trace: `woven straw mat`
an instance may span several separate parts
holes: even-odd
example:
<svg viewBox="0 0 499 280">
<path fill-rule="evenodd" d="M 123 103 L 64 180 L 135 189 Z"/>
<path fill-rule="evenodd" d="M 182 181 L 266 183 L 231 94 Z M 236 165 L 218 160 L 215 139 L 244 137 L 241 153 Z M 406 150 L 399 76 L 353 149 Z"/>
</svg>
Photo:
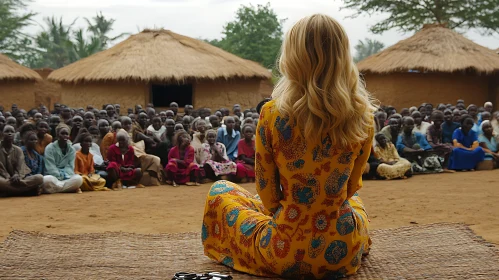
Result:
<svg viewBox="0 0 499 280">
<path fill-rule="evenodd" d="M 18 231 L 12 231 L 0 248 L 0 279 L 170 279 L 175 272 L 182 271 L 199 273 L 216 271 L 231 274 L 236 280 L 254 279 L 255 277 L 238 273 L 215 263 L 204 256 L 199 233 L 145 235 L 128 233 L 106 233 L 67 235 L 57 235 Z M 466 226 L 461 224 L 432 224 L 428 225 L 371 231 L 373 244 L 370 255 L 363 259 L 362 265 L 357 274 L 348 279 L 499 279 L 499 250 L 476 235 Z"/>
</svg>

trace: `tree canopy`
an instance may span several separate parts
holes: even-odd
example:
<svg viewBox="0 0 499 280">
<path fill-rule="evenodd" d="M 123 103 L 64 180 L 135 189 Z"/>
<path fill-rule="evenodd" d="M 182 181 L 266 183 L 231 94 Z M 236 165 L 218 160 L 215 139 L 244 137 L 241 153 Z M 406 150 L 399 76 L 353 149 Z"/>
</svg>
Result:
<svg viewBox="0 0 499 280">
<path fill-rule="evenodd" d="M 377 23 L 371 27 L 371 31 L 377 35 L 391 29 L 396 29 L 404 32 L 420 30 L 424 24 L 431 24 L 433 23 L 446 24 L 448 28 L 462 30 L 477 29 L 483 34 L 488 34 L 499 33 L 499 0 L 391 0 L 343 0 L 345 4 L 344 8 L 354 9 L 358 11 L 352 17 L 358 16 L 362 14 L 366 14 L 370 15 L 378 13 L 385 13 L 389 15 L 387 18 Z"/>
<path fill-rule="evenodd" d="M 30 41 L 29 36 L 28 36 L 22 32 L 23 28 L 32 24 L 32 20 L 36 13 L 28 12 L 23 12 L 27 7 L 27 5 L 30 0 L 0 0 L 0 52 L 9 56 L 15 59 L 18 59 L 22 56 L 22 52 L 27 49 Z"/>
<path fill-rule="evenodd" d="M 25 63 L 33 68 L 47 67 L 55 69 L 60 68 L 81 59 L 106 49 L 110 43 L 128 34 L 123 33 L 115 37 L 109 37 L 109 33 L 112 29 L 114 19 L 106 19 L 102 14 L 97 15 L 90 20 L 85 18 L 87 25 L 86 31 L 81 28 L 74 29 L 74 22 L 68 25 L 63 24 L 62 18 L 58 19 L 53 17 L 44 19 L 46 25 L 40 33 L 36 35 L 34 40 L 36 49 Z M 89 32 L 90 36 L 85 36 L 85 32 Z"/>
<path fill-rule="evenodd" d="M 360 40 L 359 41 L 355 46 L 356 53 L 354 57 L 354 62 L 358 62 L 372 55 L 377 53 L 382 50 L 385 46 L 382 42 L 372 39 L 366 38 L 364 41 Z"/>
<path fill-rule="evenodd" d="M 227 51 L 246 59 L 252 60 L 261 63 L 267 68 L 271 68 L 275 66 L 282 42 L 283 34 L 283 24 L 286 19 L 279 19 L 277 15 L 273 10 L 269 4 L 256 6 L 251 5 L 247 6 L 242 5 L 237 11 L 235 20 L 228 23 L 224 26 L 224 37 L 220 40 L 212 40 L 208 42 Z"/>
</svg>

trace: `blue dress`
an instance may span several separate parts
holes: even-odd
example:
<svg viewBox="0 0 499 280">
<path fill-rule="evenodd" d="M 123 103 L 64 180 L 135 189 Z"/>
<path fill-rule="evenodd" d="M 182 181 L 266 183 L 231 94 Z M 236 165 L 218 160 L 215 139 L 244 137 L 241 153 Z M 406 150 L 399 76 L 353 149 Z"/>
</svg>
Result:
<svg viewBox="0 0 499 280">
<path fill-rule="evenodd" d="M 31 172 L 28 176 L 34 175 L 41 174 L 43 175 L 44 171 L 44 161 L 43 157 L 34 150 L 32 151 L 34 155 L 35 159 L 31 159 L 28 154 L 27 150 L 25 146 L 22 146 L 21 148 L 23 152 L 25 158 L 25 162 L 28 167 L 30 168 Z"/>
<path fill-rule="evenodd" d="M 460 124 L 453 121 L 451 125 L 448 125 L 445 121 L 442 125 L 442 143 L 453 143 L 453 135 L 454 131 L 460 127 Z"/>
<path fill-rule="evenodd" d="M 463 170 L 474 169 L 478 163 L 484 160 L 485 153 L 481 147 L 478 147 L 472 151 L 467 150 L 460 148 L 455 148 L 452 153 L 450 158 L 449 165 L 448 169 L 459 170 Z M 471 130 L 465 135 L 461 129 L 457 129 L 453 134 L 453 139 L 460 143 L 462 145 L 468 148 L 472 146 L 475 141 L 479 141 L 477 135 L 475 131 Z"/>
</svg>

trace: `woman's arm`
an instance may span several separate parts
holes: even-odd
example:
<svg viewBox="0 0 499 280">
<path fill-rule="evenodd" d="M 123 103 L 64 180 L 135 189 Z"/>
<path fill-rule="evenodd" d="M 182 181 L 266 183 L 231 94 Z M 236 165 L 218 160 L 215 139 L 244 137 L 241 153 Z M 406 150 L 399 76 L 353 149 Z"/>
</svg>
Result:
<svg viewBox="0 0 499 280">
<path fill-rule="evenodd" d="M 459 143 L 457 139 L 453 139 L 453 144 L 455 148 L 459 148 L 467 150 L 470 150 L 470 148 L 465 147 L 465 146 L 460 143 Z"/>
<path fill-rule="evenodd" d="M 374 129 L 375 128 L 371 127 L 367 138 L 363 144 L 360 151 L 360 155 L 355 159 L 354 166 L 349 178 L 347 185 L 347 195 L 346 199 L 349 199 L 363 186 L 362 175 L 366 167 L 369 156 L 370 156 L 373 139 L 374 133 Z"/>
<path fill-rule="evenodd" d="M 479 145 L 483 150 L 486 153 L 491 154 L 495 154 L 495 153 L 488 149 L 488 147 L 486 143 L 482 142 L 480 142 Z"/>
<path fill-rule="evenodd" d="M 260 120 L 258 124 L 256 136 L 256 166 L 255 170 L 257 191 L 265 208 L 272 213 L 276 212 L 279 206 L 282 195 L 279 179 L 279 172 L 274 160 L 272 144 L 272 126 L 270 110 L 270 105 L 268 102 L 262 109 Z"/>
</svg>

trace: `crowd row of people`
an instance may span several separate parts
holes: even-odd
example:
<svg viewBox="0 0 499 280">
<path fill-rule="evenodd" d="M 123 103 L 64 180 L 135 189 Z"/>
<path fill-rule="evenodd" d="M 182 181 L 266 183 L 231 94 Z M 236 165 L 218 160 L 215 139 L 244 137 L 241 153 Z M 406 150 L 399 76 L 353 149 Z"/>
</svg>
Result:
<svg viewBox="0 0 499 280">
<path fill-rule="evenodd" d="M 440 104 L 434 109 L 432 104 L 422 104 L 419 108 L 415 107 L 401 109 L 399 114 L 392 106 L 382 107 L 375 114 L 376 134 L 368 167 L 365 172 L 364 179 L 385 179 L 406 178 L 417 174 L 480 170 L 490 170 L 499 167 L 498 139 L 499 131 L 499 112 L 493 113 L 493 104 L 487 101 L 482 108 L 470 103 L 466 108 L 464 100 L 458 100 L 456 105 L 447 104 Z"/>
<path fill-rule="evenodd" d="M 35 195 L 43 193 L 94 191 L 105 191 L 124 188 L 138 188 L 165 183 L 175 186 L 180 184 L 197 185 L 205 181 L 227 179 L 238 182 L 253 181 L 255 177 L 254 167 L 255 151 L 254 135 L 259 116 L 255 108 L 242 112 L 240 105 L 234 105 L 232 112 L 223 108 L 212 114 L 210 109 L 204 108 L 196 110 L 190 105 L 186 105 L 182 115 L 178 113 L 178 103 L 172 102 L 169 110 L 157 112 L 151 103 L 144 110 L 139 104 L 125 116 L 120 115 L 120 106 L 116 104 L 103 106 L 104 110 L 98 111 L 92 107 L 72 109 L 56 103 L 54 111 L 49 112 L 45 106 L 25 112 L 14 104 L 10 112 L 4 111 L 0 106 L 0 124 L 2 153 L 0 157 L 0 196 Z"/>
<path fill-rule="evenodd" d="M 185 105 L 184 114 L 178 112 L 178 103 L 172 102 L 168 110 L 157 112 L 152 104 L 148 104 L 144 110 L 139 104 L 122 117 L 119 104 L 106 104 L 100 111 L 91 106 L 73 109 L 57 103 L 52 113 L 44 106 L 26 112 L 13 104 L 10 113 L 0 106 L 0 135 L 2 150 L 0 154 L 0 196 L 35 195 L 42 193 L 95 191 L 126 188 L 138 188 L 165 183 L 175 186 L 181 184 L 198 185 L 202 182 L 223 179 L 239 182 L 253 181 L 255 177 L 255 132 L 259 116 L 256 108 L 241 111 L 241 105 L 235 104 L 231 112 L 223 107 L 212 114 L 209 108 L 194 109 L 192 105 Z M 499 112 L 492 114 L 492 103 L 488 102 L 480 108 L 472 104 L 466 107 L 463 100 L 459 100 L 455 106 L 440 104 L 435 108 L 430 104 L 423 104 L 419 107 L 404 108 L 398 113 L 392 106 L 382 107 L 375 113 L 376 135 L 368 165 L 364 173 L 364 179 L 387 179 L 406 178 L 415 174 L 449 172 L 456 170 L 494 169 L 499 166 L 498 140 L 499 128 Z"/>
</svg>

